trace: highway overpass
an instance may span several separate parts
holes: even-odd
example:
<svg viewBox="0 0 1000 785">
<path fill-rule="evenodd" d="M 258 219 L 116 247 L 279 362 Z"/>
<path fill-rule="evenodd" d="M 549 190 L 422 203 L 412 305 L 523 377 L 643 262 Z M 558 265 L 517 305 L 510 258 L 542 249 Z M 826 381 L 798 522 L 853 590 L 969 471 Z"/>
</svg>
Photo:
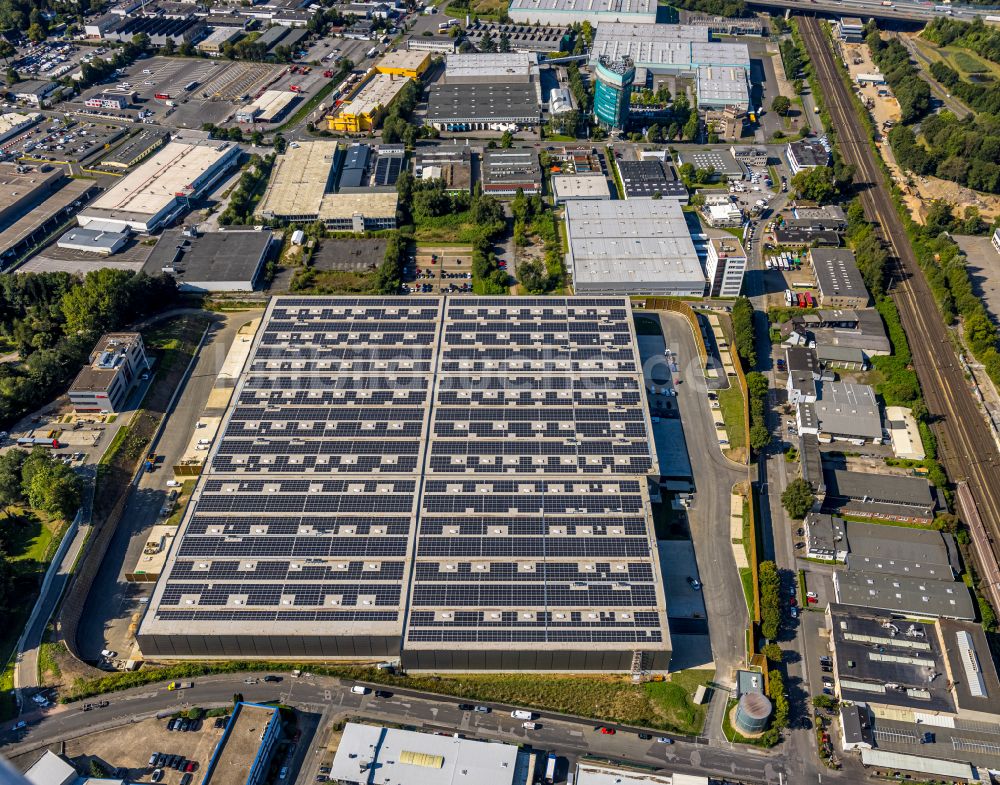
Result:
<svg viewBox="0 0 1000 785">
<path fill-rule="evenodd" d="M 772 11 L 790 9 L 792 13 L 805 13 L 823 16 L 856 16 L 896 22 L 906 25 L 925 23 L 938 16 L 947 15 L 940 9 L 945 6 L 928 1 L 918 2 L 911 0 L 891 0 L 892 5 L 885 5 L 878 0 L 747 0 L 747 5 L 752 8 Z M 1000 21 L 1000 8 L 950 4 L 951 17 L 969 22 L 978 16 L 995 16 Z"/>
</svg>

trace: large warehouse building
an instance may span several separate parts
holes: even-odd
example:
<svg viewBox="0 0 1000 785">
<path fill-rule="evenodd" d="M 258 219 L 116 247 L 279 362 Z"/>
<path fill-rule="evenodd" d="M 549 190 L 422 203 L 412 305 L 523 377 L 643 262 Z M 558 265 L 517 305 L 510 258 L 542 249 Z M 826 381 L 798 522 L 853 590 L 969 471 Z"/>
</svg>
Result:
<svg viewBox="0 0 1000 785">
<path fill-rule="evenodd" d="M 431 86 L 426 122 L 440 130 L 453 131 L 476 130 L 514 130 L 518 128 L 536 126 L 541 122 L 541 95 L 535 56 L 525 52 L 448 54 L 444 80 Z"/>
<path fill-rule="evenodd" d="M 568 25 L 587 21 L 594 25 L 607 22 L 624 22 L 651 25 L 656 24 L 657 4 L 652 0 L 511 0 L 507 14 L 514 23 L 523 24 L 554 25 Z"/>
<path fill-rule="evenodd" d="M 630 199 L 622 201 L 567 201 L 565 216 L 569 248 L 568 267 L 572 275 L 575 290 L 578 294 L 655 295 L 700 297 L 704 295 L 706 279 L 680 204 L 674 199 Z"/>
<path fill-rule="evenodd" d="M 407 670 L 664 671 L 671 656 L 665 597 L 651 517 L 646 477 L 658 471 L 629 301 L 623 298 L 369 298 L 284 297 L 271 299 L 211 453 L 136 638 L 145 656 L 158 658 L 253 657 L 381 659 L 399 657 Z"/>
<path fill-rule="evenodd" d="M 144 162 L 80 212 L 78 222 L 83 228 L 93 221 L 99 221 L 104 229 L 130 230 L 144 233 L 153 232 L 186 212 L 190 201 L 202 195 L 224 174 L 237 163 L 241 152 L 238 145 L 215 141 L 204 143 L 192 143 L 170 142 L 159 152 Z"/>
</svg>

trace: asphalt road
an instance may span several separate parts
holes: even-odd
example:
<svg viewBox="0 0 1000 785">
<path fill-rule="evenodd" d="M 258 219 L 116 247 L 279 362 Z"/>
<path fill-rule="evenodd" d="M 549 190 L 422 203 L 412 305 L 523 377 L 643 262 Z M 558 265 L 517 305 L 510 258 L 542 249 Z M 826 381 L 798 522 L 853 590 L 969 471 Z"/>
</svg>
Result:
<svg viewBox="0 0 1000 785">
<path fill-rule="evenodd" d="M 783 755 L 733 747 L 727 744 L 679 741 L 669 746 L 638 739 L 635 730 L 609 724 L 619 732 L 611 737 L 596 732 L 599 722 L 542 712 L 539 731 L 527 732 L 509 713 L 513 707 L 492 705 L 492 714 L 459 711 L 459 700 L 393 688 L 392 699 L 353 695 L 346 684 L 329 677 L 284 678 L 280 684 L 244 684 L 248 674 L 196 678 L 194 688 L 170 692 L 163 683 L 107 695 L 110 706 L 84 713 L 78 704 L 59 706 L 29 718 L 29 724 L 16 741 L 7 729 L 0 750 L 10 758 L 65 740 L 196 706 L 208 707 L 230 703 L 235 692 L 242 693 L 246 701 L 279 701 L 322 716 L 325 722 L 349 717 L 382 720 L 432 731 L 457 732 L 469 737 L 529 744 L 573 759 L 588 755 L 675 772 L 723 776 L 749 783 L 770 783 L 789 782 Z M 311 784 L 319 756 L 314 755 L 297 781 Z"/>
<path fill-rule="evenodd" d="M 83 657 L 97 661 L 102 649 L 109 648 L 126 657 L 131 646 L 128 630 L 132 615 L 144 611 L 143 601 L 151 595 L 154 584 L 136 584 L 125 581 L 124 574 L 132 565 L 128 563 L 127 555 L 140 549 L 150 528 L 157 520 L 166 496 L 166 481 L 173 476 L 169 467 L 178 461 L 185 450 L 239 328 L 259 315 L 261 311 L 248 311 L 222 317 L 213 325 L 177 400 L 154 451 L 165 457 L 157 470 L 143 475 L 132 491 L 120 524 L 111 542 L 89 596 L 80 625 L 78 644 Z"/>
</svg>

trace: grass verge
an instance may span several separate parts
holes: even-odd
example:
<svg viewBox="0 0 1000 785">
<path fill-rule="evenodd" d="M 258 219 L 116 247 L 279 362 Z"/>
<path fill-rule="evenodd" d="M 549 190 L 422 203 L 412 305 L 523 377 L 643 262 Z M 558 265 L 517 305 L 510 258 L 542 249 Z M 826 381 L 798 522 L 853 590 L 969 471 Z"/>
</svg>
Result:
<svg viewBox="0 0 1000 785">
<path fill-rule="evenodd" d="M 737 387 L 731 385 L 730 387 L 717 393 L 728 441 L 730 450 L 740 450 L 746 448 L 745 434 L 744 405 L 742 393 Z"/>
<path fill-rule="evenodd" d="M 749 617 L 753 619 L 754 613 L 753 582 L 753 574 L 751 568 L 739 568 L 740 579 L 748 611 Z"/>
</svg>

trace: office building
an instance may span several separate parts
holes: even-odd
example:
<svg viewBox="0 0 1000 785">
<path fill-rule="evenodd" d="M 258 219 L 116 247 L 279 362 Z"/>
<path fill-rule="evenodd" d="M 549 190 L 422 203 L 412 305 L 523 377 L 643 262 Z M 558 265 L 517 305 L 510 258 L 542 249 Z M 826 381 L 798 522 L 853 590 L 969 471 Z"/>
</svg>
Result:
<svg viewBox="0 0 1000 785">
<path fill-rule="evenodd" d="M 567 265 L 577 294 L 642 294 L 701 297 L 705 290 L 705 275 L 680 205 L 675 200 L 632 199 L 621 201 L 567 201 L 565 215 L 568 243 Z"/>
<path fill-rule="evenodd" d="M 205 771 L 201 785 L 260 785 L 267 780 L 270 769 L 271 757 L 280 739 L 282 730 L 281 711 L 278 706 L 249 703 L 238 701 Z"/>
<path fill-rule="evenodd" d="M 767 149 L 763 147 L 741 146 L 732 146 L 729 151 L 736 161 L 746 166 L 763 167 L 767 166 L 769 157 Z"/>
<path fill-rule="evenodd" d="M 460 737 L 348 722 L 344 728 L 330 770 L 330 779 L 345 785 L 466 785 L 471 782 L 493 785 L 531 785 L 529 778 L 531 752 L 512 744 L 479 740 Z"/>
<path fill-rule="evenodd" d="M 793 175 L 809 168 L 828 166 L 831 158 L 829 144 L 824 141 L 809 139 L 789 143 L 786 148 L 786 156 Z"/>
<path fill-rule="evenodd" d="M 605 55 L 598 60 L 594 73 L 595 86 L 594 103 L 594 114 L 598 122 L 603 126 L 610 129 L 623 130 L 628 120 L 631 92 L 636 73 L 634 63 L 628 56 L 614 61 Z"/>
<path fill-rule="evenodd" d="M 508 9 L 508 15 L 514 23 L 559 26 L 570 25 L 587 21 L 596 26 L 610 22 L 620 22 L 652 25 L 656 24 L 657 6 L 652 0 L 564 0 L 512 0 Z"/>
<path fill-rule="evenodd" d="M 259 288 L 264 270 L 264 266 L 271 246 L 272 234 L 269 230 L 235 230 L 217 231 L 200 234 L 190 229 L 173 229 L 164 232 L 142 269 L 149 275 L 167 274 L 175 278 L 179 291 L 197 293 L 220 292 L 250 292 Z"/>
<path fill-rule="evenodd" d="M 615 159 L 614 164 L 618 170 L 624 192 L 622 196 L 626 199 L 639 198 L 653 198 L 678 200 L 682 204 L 687 204 L 689 196 L 686 186 L 677 177 L 672 167 L 661 160 L 653 159 L 630 161 Z"/>
<path fill-rule="evenodd" d="M 407 78 L 372 71 L 357 91 L 345 99 L 335 113 L 327 117 L 329 130 L 347 133 L 358 133 L 375 130 L 381 116 L 394 102 L 408 82 Z"/>
<path fill-rule="evenodd" d="M 77 412 L 116 412 L 122 409 L 135 383 L 149 367 L 141 335 L 137 333 L 109 333 L 102 336 L 91 353 L 88 364 L 79 372 L 69 389 L 70 401 Z"/>
<path fill-rule="evenodd" d="M 817 356 L 812 348 L 796 346 L 785 348 L 785 356 L 787 372 L 786 390 L 789 404 L 795 405 L 804 402 L 811 403 L 816 401 L 818 393 L 817 382 L 822 378 Z"/>
<path fill-rule="evenodd" d="M 382 191 L 361 189 L 354 191 L 347 191 L 324 195 L 318 217 L 330 231 L 347 231 L 357 233 L 395 229 L 397 225 L 398 193 L 394 190 Z"/>
<path fill-rule="evenodd" d="M 842 40 L 849 43 L 864 43 L 864 23 L 859 17 L 842 17 L 837 24 L 838 31 Z"/>
<path fill-rule="evenodd" d="M 669 665 L 670 645 L 664 594 L 646 485 L 656 466 L 630 304 L 625 298 L 291 297 L 270 300 L 196 490 L 136 637 L 144 655 L 174 659 L 215 657 L 373 660 L 399 657 L 408 671 L 478 670 L 659 672 Z M 553 410 L 539 419 L 539 400 Z"/>
<path fill-rule="evenodd" d="M 826 494 L 824 505 L 828 511 L 850 516 L 922 523 L 933 521 L 937 507 L 937 501 L 929 482 L 925 478 L 877 474 L 824 468 L 823 475 Z"/>
<path fill-rule="evenodd" d="M 556 204 L 561 204 L 571 199 L 576 200 L 606 200 L 612 198 L 607 178 L 602 173 L 596 172 L 580 174 L 556 174 L 551 177 L 551 183 L 554 200 Z"/>
<path fill-rule="evenodd" d="M 517 82 L 479 83 L 469 82 L 465 83 L 436 83 L 430 90 L 426 120 L 428 124 L 442 131 L 463 131 L 476 130 L 515 131 L 520 129 L 537 127 L 541 123 L 540 96 L 540 87 L 537 82 Z"/>
<path fill-rule="evenodd" d="M 734 298 L 739 296 L 747 266 L 747 255 L 740 242 L 731 236 L 709 238 L 706 262 L 706 276 L 708 284 L 707 295 L 713 297 Z"/>
<path fill-rule="evenodd" d="M 710 194 L 705 196 L 704 201 L 700 209 L 699 213 L 708 225 L 714 228 L 738 228 L 743 225 L 744 217 L 742 210 L 729 194 Z"/>
<path fill-rule="evenodd" d="M 446 59 L 446 65 L 444 78 L 446 83 L 451 85 L 464 84 L 502 84 L 506 83 L 523 84 L 530 82 L 537 72 L 536 57 L 526 52 L 511 52 L 507 53 L 485 52 L 483 53 L 449 54 Z"/>
<path fill-rule="evenodd" d="M 481 179 L 483 193 L 499 196 L 514 196 L 519 189 L 528 195 L 541 193 L 542 183 L 542 174 L 537 152 L 532 148 L 510 148 L 508 149 L 488 149 L 484 151 L 481 161 Z"/>
<path fill-rule="evenodd" d="M 816 277 L 820 306 L 826 309 L 863 309 L 869 304 L 870 296 L 852 251 L 848 249 L 830 248 L 814 248 L 809 251 L 809 259 Z"/>
<path fill-rule="evenodd" d="M 415 79 L 420 78 L 430 65 L 431 59 L 430 53 L 404 50 L 388 51 L 380 60 L 375 63 L 374 68 L 377 72 L 394 76 Z"/>
<path fill-rule="evenodd" d="M 100 221 L 102 225 L 144 233 L 153 232 L 187 212 L 191 200 L 199 198 L 238 162 L 241 153 L 240 146 L 223 142 L 213 141 L 204 143 L 171 142 L 120 180 L 79 213 L 78 222 L 85 228 L 91 221 Z"/>
<path fill-rule="evenodd" d="M 25 113 L 10 112 L 8 113 L 0 114 L 0 144 L 10 138 L 18 135 L 28 128 L 32 127 L 38 123 L 43 119 L 43 115 L 37 112 Z"/>
</svg>

